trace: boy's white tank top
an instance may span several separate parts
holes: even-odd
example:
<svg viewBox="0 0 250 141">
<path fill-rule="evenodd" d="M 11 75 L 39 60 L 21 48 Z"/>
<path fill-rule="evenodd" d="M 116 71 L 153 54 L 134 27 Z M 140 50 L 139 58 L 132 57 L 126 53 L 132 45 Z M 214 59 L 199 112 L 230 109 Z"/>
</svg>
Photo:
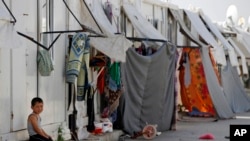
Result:
<svg viewBox="0 0 250 141">
<path fill-rule="evenodd" d="M 27 128 L 29 135 L 30 136 L 32 136 L 37 134 L 34 129 L 30 121 L 28 120 L 27 126 L 28 130 Z M 37 118 L 38 127 L 41 128 L 41 120 L 40 116 L 36 116 Z M 29 116 L 33 115 L 35 113 L 31 113 Z"/>
</svg>

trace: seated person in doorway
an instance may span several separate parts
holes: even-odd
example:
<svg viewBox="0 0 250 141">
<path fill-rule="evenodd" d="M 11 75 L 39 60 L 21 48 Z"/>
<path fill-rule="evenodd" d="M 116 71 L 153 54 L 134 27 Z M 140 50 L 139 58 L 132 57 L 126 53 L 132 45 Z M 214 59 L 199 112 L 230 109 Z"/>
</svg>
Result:
<svg viewBox="0 0 250 141">
<path fill-rule="evenodd" d="M 41 117 L 39 115 L 43 110 L 43 100 L 41 98 L 37 97 L 36 97 L 32 99 L 31 104 L 31 109 L 34 111 L 28 116 L 27 127 L 30 138 L 29 141 L 52 141 L 51 135 L 50 137 L 41 127 Z"/>
</svg>

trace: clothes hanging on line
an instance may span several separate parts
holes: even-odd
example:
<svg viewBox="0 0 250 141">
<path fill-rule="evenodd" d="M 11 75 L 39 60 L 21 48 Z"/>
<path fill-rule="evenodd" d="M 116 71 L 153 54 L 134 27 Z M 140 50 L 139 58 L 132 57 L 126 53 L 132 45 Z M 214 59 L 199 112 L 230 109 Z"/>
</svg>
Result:
<svg viewBox="0 0 250 141">
<path fill-rule="evenodd" d="M 40 49 L 38 52 L 37 58 L 38 70 L 40 72 L 41 76 L 50 76 L 52 71 L 54 70 L 54 68 L 51 57 L 50 52 L 48 50 Z"/>
<path fill-rule="evenodd" d="M 183 104 L 188 111 L 191 116 L 215 116 L 216 112 L 208 88 L 207 84 L 207 80 L 205 76 L 204 68 L 202 62 L 201 54 L 199 48 L 191 48 L 185 47 L 187 48 L 183 48 L 182 55 L 181 57 L 179 71 L 180 71 L 179 76 L 180 83 L 181 99 Z M 215 62 L 212 57 L 211 53 L 209 53 L 210 55 L 211 60 L 213 63 L 214 70 L 211 70 L 216 72 L 217 77 L 219 80 L 219 74 L 217 69 L 216 68 Z"/>
<path fill-rule="evenodd" d="M 87 67 L 89 63 L 89 47 L 90 49 L 89 41 L 89 37 L 84 33 L 77 33 L 73 36 L 72 41 L 72 42 L 70 50 L 69 59 L 67 63 L 66 74 L 66 82 L 69 83 L 77 83 L 77 100 L 80 101 L 84 100 L 85 95 L 87 87 L 89 87 L 88 76 L 88 67 Z"/>
</svg>

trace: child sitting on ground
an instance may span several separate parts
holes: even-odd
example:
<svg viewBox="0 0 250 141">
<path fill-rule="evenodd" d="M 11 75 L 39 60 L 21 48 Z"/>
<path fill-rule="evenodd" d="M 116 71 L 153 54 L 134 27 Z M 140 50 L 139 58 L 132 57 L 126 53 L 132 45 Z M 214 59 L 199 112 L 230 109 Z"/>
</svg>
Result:
<svg viewBox="0 0 250 141">
<path fill-rule="evenodd" d="M 43 110 L 43 100 L 41 98 L 37 97 L 36 97 L 32 99 L 31 104 L 31 108 L 33 111 L 28 117 L 27 127 L 30 138 L 29 141 L 53 141 L 51 137 L 41 128 L 41 117 L 39 115 Z"/>
</svg>

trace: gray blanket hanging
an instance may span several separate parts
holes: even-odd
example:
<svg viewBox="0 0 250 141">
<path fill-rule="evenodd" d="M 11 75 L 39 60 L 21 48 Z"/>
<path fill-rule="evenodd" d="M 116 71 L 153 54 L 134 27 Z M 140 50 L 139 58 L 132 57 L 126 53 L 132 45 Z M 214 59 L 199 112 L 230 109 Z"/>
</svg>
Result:
<svg viewBox="0 0 250 141">
<path fill-rule="evenodd" d="M 127 52 L 127 56 L 126 63 L 122 67 L 122 80 L 124 83 L 125 92 L 124 95 L 124 109 L 123 118 L 124 130 L 130 134 L 141 131 L 146 124 L 158 124 L 157 131 L 165 131 L 170 129 L 172 124 L 172 118 L 174 113 L 175 99 L 174 93 L 175 83 L 175 58 L 176 48 L 172 46 L 168 46 L 165 44 L 160 48 L 153 55 L 147 56 L 143 56 L 137 53 L 134 48 L 130 48 Z"/>
</svg>

